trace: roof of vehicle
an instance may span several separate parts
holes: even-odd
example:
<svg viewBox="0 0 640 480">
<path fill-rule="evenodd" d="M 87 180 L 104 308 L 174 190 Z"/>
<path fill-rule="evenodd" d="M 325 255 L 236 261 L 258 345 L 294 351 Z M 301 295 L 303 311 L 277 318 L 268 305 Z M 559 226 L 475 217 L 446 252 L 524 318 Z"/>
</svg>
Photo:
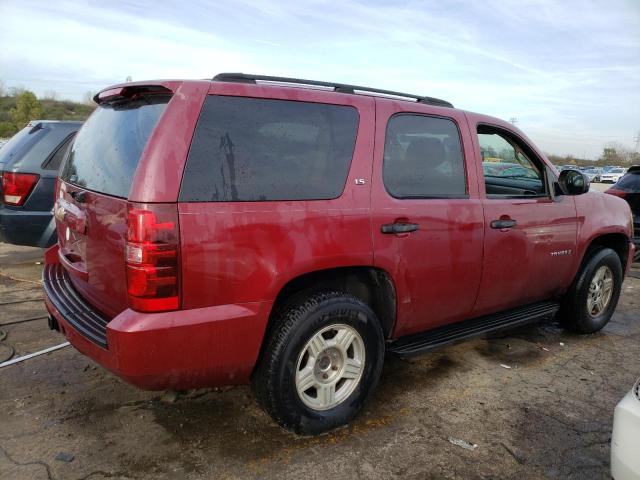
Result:
<svg viewBox="0 0 640 480">
<path fill-rule="evenodd" d="M 406 100 L 429 105 L 452 108 L 454 107 L 449 101 L 422 95 L 417 95 L 394 91 L 362 86 L 330 82 L 284 77 L 238 73 L 219 73 L 209 81 L 216 82 L 255 84 L 277 87 L 292 88 L 307 88 L 335 92 L 341 94 L 361 94 L 392 98 L 398 100 Z M 118 89 L 129 87 L 139 89 L 149 86 L 162 86 L 172 91 L 182 81 L 178 80 L 161 80 L 159 81 L 152 81 L 132 82 L 110 86 L 97 93 L 93 98 L 96 103 L 100 103 L 106 98 L 119 94 Z"/>
<path fill-rule="evenodd" d="M 421 103 L 438 106 L 453 108 L 453 105 L 448 101 L 432 97 L 369 87 L 338 83 L 294 78 L 238 73 L 219 73 L 211 79 L 214 81 L 257 84 L 258 83 L 269 83 L 284 86 L 307 86 L 311 87 L 332 89 L 334 92 L 350 94 L 372 94 L 382 96 L 392 97 L 400 99 L 407 99 Z"/>
<path fill-rule="evenodd" d="M 514 132 L 528 143 L 539 156 L 547 158 L 524 133 L 514 125 L 496 117 L 455 108 L 450 102 L 438 98 L 367 87 L 347 84 L 283 77 L 234 73 L 221 73 L 210 79 L 201 80 L 175 79 L 140 81 L 117 84 L 107 87 L 97 93 L 92 99 L 99 104 L 114 101 L 128 97 L 133 94 L 155 93 L 164 94 L 175 92 L 185 83 L 214 83 L 243 84 L 248 86 L 286 90 L 303 88 L 316 91 L 320 93 L 334 95 L 367 96 L 389 102 L 404 101 L 429 107 L 441 108 L 455 110 L 464 113 L 469 121 L 478 125 L 484 124 L 506 128 Z"/>
</svg>

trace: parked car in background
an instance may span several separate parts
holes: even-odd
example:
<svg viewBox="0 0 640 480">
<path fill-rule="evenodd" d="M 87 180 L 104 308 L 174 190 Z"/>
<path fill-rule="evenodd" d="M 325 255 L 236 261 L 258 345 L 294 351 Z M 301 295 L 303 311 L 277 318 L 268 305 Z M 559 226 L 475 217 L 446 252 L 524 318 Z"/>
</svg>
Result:
<svg viewBox="0 0 640 480">
<path fill-rule="evenodd" d="M 616 407 L 614 411 L 613 429 L 611 439 L 611 477 L 615 480 L 640 480 L 640 457 L 638 449 L 638 438 L 640 438 L 640 378 Z"/>
<path fill-rule="evenodd" d="M 619 181 L 606 191 L 606 193 L 617 196 L 624 199 L 628 202 L 632 212 L 634 227 L 634 233 L 633 242 L 637 245 L 636 256 L 636 260 L 640 260 L 640 166 L 633 166 L 628 169 L 626 174 L 618 180 Z"/>
<path fill-rule="evenodd" d="M 590 181 L 593 182 L 600 182 L 601 180 L 601 171 L 597 168 L 585 168 L 581 170 L 584 174 L 586 174 Z"/>
<path fill-rule="evenodd" d="M 439 99 L 342 84 L 239 74 L 220 74 L 210 81 L 150 81 L 111 86 L 96 95 L 97 108 L 81 129 L 60 172 L 55 209 L 59 243 L 46 251 L 43 281 L 51 327 L 60 330 L 77 349 L 131 383 L 147 389 L 181 389 L 251 383 L 259 404 L 281 425 L 301 434 L 317 434 L 350 422 L 376 388 L 386 352 L 407 357 L 478 335 L 556 316 L 570 330 L 585 334 L 600 331 L 613 315 L 633 251 L 629 206 L 621 199 L 589 190 L 589 180 L 579 171 L 558 172 L 523 133 L 507 121 L 458 109 Z M 483 157 L 505 166 L 494 175 L 483 175 Z"/>
<path fill-rule="evenodd" d="M 601 175 L 601 181 L 604 183 L 615 183 L 619 181 L 622 176 L 626 173 L 626 169 L 619 167 L 609 169 L 607 172 L 606 172 Z"/>
<path fill-rule="evenodd" d="M 0 197 L 0 240 L 17 245 L 24 245 L 44 248 L 53 245 L 57 238 L 53 213 L 55 183 L 59 166 L 82 122 L 67 121 L 34 120 L 14 136 L 0 150 Z"/>
</svg>

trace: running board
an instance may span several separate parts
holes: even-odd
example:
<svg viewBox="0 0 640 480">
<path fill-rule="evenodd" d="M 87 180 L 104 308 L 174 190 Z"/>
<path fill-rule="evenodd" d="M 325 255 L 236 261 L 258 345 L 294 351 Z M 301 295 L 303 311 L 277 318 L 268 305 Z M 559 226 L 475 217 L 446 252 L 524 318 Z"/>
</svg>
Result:
<svg viewBox="0 0 640 480">
<path fill-rule="evenodd" d="M 407 357 L 424 353 L 441 347 L 460 342 L 479 335 L 513 328 L 545 319 L 553 316 L 558 310 L 560 306 L 559 302 L 553 301 L 546 301 L 527 305 L 519 308 L 439 327 L 423 332 L 402 337 L 388 344 L 387 351 L 402 357 Z"/>
</svg>

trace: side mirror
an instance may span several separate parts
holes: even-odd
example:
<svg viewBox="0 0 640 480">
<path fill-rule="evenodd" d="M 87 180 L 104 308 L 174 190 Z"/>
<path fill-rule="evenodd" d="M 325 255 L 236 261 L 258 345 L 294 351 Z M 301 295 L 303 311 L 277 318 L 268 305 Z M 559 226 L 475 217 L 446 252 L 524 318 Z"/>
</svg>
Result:
<svg viewBox="0 0 640 480">
<path fill-rule="evenodd" d="M 563 193 L 567 195 L 578 195 L 583 194 L 589 191 L 590 183 L 588 176 L 581 172 L 576 170 L 564 170 L 559 174 L 558 183 Z"/>
</svg>

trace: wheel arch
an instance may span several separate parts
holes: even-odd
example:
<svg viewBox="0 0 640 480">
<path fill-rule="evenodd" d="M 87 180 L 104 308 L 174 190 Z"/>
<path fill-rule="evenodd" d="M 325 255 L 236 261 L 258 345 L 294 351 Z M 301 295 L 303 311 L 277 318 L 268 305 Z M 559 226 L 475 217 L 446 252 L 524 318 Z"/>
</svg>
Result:
<svg viewBox="0 0 640 480">
<path fill-rule="evenodd" d="M 292 296 L 307 290 L 336 290 L 351 294 L 365 303 L 372 309 L 378 318 L 386 338 L 390 338 L 394 328 L 396 319 L 396 289 L 391 275 L 383 269 L 367 266 L 348 266 L 307 272 L 290 279 L 278 292 L 271 310 L 265 334 L 265 340 L 279 311 Z"/>
<path fill-rule="evenodd" d="M 627 264 L 629 251 L 629 238 L 624 233 L 618 232 L 611 232 L 607 233 L 602 233 L 595 236 L 591 239 L 584 250 L 578 270 L 576 275 L 580 272 L 584 264 L 593 252 L 601 248 L 610 248 L 615 251 L 619 258 L 622 266 L 622 271 L 625 272 Z"/>
</svg>

